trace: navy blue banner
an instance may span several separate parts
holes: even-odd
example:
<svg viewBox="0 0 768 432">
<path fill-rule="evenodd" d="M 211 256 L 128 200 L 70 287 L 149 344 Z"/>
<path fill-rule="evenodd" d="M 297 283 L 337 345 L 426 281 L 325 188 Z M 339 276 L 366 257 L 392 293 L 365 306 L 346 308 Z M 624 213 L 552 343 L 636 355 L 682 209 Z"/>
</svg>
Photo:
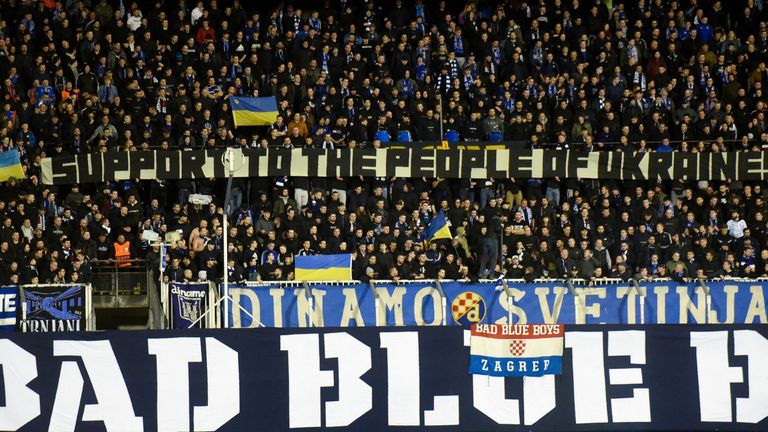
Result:
<svg viewBox="0 0 768 432">
<path fill-rule="evenodd" d="M 15 331 L 16 327 L 18 311 L 20 307 L 19 303 L 18 286 L 0 286 L 0 332 L 10 332 Z"/>
<path fill-rule="evenodd" d="M 537 377 L 492 377 L 469 374 L 469 330 L 460 327 L 212 330 L 24 334 L 16 333 L 0 340 L 0 430 L 110 431 L 131 432 L 158 431 L 370 431 L 576 431 L 768 431 L 768 371 L 768 329 L 764 326 L 727 325 L 651 326 L 585 326 L 566 328 L 562 375 Z"/>
<path fill-rule="evenodd" d="M 169 283 L 170 304 L 172 312 L 171 327 L 175 329 L 187 329 L 194 325 L 197 327 L 202 327 L 202 320 L 198 320 L 206 312 L 207 306 L 206 297 L 208 293 L 209 283 Z"/>
<path fill-rule="evenodd" d="M 629 284 L 614 284 L 598 286 L 575 286 L 571 290 L 564 282 L 544 283 L 510 283 L 505 291 L 500 283 L 476 283 L 442 282 L 441 287 L 445 295 L 445 302 L 435 282 L 375 284 L 375 291 L 367 284 L 333 285 L 311 284 L 309 293 L 302 287 L 261 286 L 257 287 L 232 286 L 229 291 L 236 306 L 230 308 L 229 321 L 232 327 L 256 327 L 259 322 L 268 327 L 337 327 L 385 325 L 453 325 L 522 323 L 611 324 L 768 323 L 765 304 L 765 282 L 734 282 L 728 281 L 708 282 L 706 289 L 697 284 L 679 284 L 671 282 L 642 283 L 638 289 Z M 245 311 L 254 316 L 255 322 Z"/>
<path fill-rule="evenodd" d="M 21 287 L 24 295 L 25 310 L 18 326 L 23 332 L 73 331 L 85 330 L 86 302 L 84 285 L 26 285 Z"/>
</svg>

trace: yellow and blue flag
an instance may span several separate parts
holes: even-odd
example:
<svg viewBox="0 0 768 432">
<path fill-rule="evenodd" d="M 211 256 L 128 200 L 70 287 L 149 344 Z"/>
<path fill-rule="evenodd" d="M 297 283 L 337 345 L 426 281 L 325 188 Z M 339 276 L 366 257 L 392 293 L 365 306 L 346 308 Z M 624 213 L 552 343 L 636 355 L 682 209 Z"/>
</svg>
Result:
<svg viewBox="0 0 768 432">
<path fill-rule="evenodd" d="M 18 150 L 13 149 L 5 152 L 0 153 L 0 182 L 4 182 L 12 178 L 21 179 L 25 177 Z"/>
<path fill-rule="evenodd" d="M 276 99 L 273 95 L 272 97 L 231 97 L 229 98 L 233 116 L 235 127 L 244 126 L 250 126 L 271 125 L 277 120 L 278 112 Z"/>
<path fill-rule="evenodd" d="M 451 239 L 453 238 L 445 218 L 443 210 L 439 209 L 437 214 L 423 232 L 422 237 L 424 240 L 431 241 L 441 239 Z"/>
<path fill-rule="evenodd" d="M 351 254 L 335 254 L 333 255 L 319 255 L 297 256 L 295 262 L 295 279 L 301 281 L 345 281 L 352 280 L 351 270 L 352 262 Z"/>
</svg>

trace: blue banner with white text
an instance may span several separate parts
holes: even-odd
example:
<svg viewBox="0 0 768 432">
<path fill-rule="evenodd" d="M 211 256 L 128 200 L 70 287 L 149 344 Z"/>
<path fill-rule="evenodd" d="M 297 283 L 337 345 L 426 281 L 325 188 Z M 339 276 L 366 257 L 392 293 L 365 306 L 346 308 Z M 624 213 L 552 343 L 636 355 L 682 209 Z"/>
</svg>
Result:
<svg viewBox="0 0 768 432">
<path fill-rule="evenodd" d="M 207 306 L 206 297 L 209 287 L 209 283 L 171 283 L 169 286 L 170 304 L 172 311 L 172 328 L 181 329 L 191 328 L 191 326 L 202 327 L 201 316 L 206 312 Z"/>
<path fill-rule="evenodd" d="M 241 285 L 229 286 L 234 306 L 230 309 L 229 322 L 231 327 L 256 327 L 259 323 L 267 327 L 318 327 L 444 325 L 552 323 L 573 324 L 664 324 L 768 323 L 765 301 L 766 282 L 711 281 L 704 287 L 696 283 L 684 284 L 669 281 L 642 283 L 637 288 L 630 283 L 593 286 L 568 286 L 565 282 L 509 283 L 506 289 L 498 282 L 463 283 L 459 282 L 440 282 L 445 301 L 436 282 L 419 282 L 334 285 L 326 284 L 309 284 L 309 288 L 279 285 L 252 287 Z"/>
<path fill-rule="evenodd" d="M 19 306 L 18 295 L 19 290 L 18 286 L 0 286 L 0 332 L 10 332 L 15 331 Z"/>
</svg>

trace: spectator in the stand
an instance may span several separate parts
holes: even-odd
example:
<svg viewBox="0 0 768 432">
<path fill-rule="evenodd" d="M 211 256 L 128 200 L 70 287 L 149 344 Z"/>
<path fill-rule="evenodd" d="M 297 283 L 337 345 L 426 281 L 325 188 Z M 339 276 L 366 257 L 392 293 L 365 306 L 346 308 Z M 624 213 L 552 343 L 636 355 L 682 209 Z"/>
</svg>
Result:
<svg viewBox="0 0 768 432">
<path fill-rule="evenodd" d="M 121 233 L 117 235 L 117 239 L 113 245 L 112 255 L 117 262 L 118 260 L 118 266 L 123 267 L 128 267 L 132 265 L 130 261 L 133 256 L 131 249 L 131 242 L 126 239 L 125 235 Z"/>
<path fill-rule="evenodd" d="M 728 234 L 732 237 L 736 239 L 741 239 L 744 235 L 744 231 L 747 227 L 746 223 L 741 217 L 740 211 L 738 209 L 734 209 L 731 213 L 731 219 L 727 223 Z"/>
</svg>

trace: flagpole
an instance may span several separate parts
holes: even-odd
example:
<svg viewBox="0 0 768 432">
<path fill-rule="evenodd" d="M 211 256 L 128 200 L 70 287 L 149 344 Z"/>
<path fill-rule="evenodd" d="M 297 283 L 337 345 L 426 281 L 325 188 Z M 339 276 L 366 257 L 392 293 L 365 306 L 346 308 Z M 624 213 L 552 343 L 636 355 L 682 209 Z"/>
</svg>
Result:
<svg viewBox="0 0 768 432">
<path fill-rule="evenodd" d="M 500 219 L 500 228 L 501 226 L 500 234 L 499 254 L 499 259 L 500 273 L 503 268 L 504 262 L 504 258 L 502 253 L 504 241 L 504 224 Z"/>
<path fill-rule="evenodd" d="M 439 108 L 439 117 L 440 115 L 439 123 L 439 127 L 440 135 L 439 142 L 442 143 L 444 135 L 443 134 L 443 111 L 442 94 L 438 93 L 437 98 L 438 96 Z"/>
<path fill-rule="evenodd" d="M 233 182 L 234 166 L 233 152 L 231 148 L 228 148 L 225 153 L 222 162 L 228 170 L 228 179 L 225 197 L 223 221 L 223 261 L 224 259 L 223 268 L 224 268 L 222 298 L 224 301 L 224 328 L 229 328 L 229 310 L 230 312 L 229 297 L 228 252 L 229 240 L 228 216 L 230 211 L 230 196 Z"/>
</svg>

